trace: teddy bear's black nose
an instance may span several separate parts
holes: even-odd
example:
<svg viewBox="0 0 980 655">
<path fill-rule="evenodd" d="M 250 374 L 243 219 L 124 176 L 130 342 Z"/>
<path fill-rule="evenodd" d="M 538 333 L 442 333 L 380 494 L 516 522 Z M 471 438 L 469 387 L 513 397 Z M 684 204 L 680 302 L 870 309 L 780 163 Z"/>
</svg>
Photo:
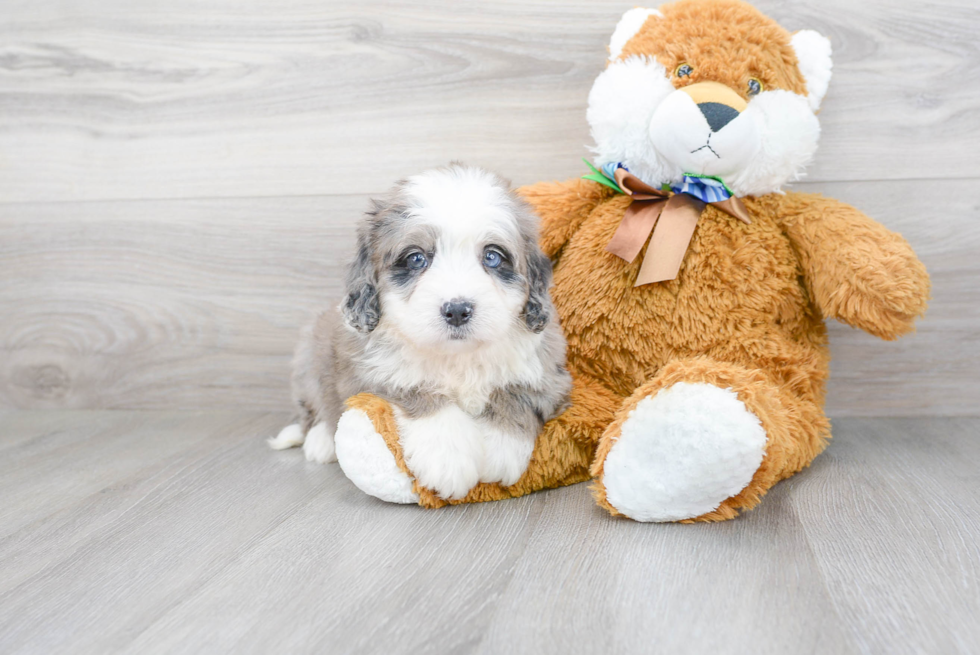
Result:
<svg viewBox="0 0 980 655">
<path fill-rule="evenodd" d="M 725 104 L 714 102 L 704 102 L 697 105 L 707 121 L 712 132 L 718 132 L 740 114 L 737 110 Z"/>
</svg>

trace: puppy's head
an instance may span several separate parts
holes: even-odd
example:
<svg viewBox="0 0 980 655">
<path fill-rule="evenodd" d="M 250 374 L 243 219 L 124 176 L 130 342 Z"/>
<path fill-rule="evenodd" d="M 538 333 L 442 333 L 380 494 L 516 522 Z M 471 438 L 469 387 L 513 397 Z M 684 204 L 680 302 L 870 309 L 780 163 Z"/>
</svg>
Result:
<svg viewBox="0 0 980 655">
<path fill-rule="evenodd" d="M 530 209 L 509 190 L 507 182 L 481 169 L 454 164 L 448 167 L 429 171 L 399 183 L 385 200 L 376 201 L 359 231 L 357 255 L 349 270 L 344 313 L 349 327 L 367 333 L 382 325 L 418 347 L 456 351 L 470 349 L 513 336 L 515 330 L 541 332 L 553 313 L 547 290 L 551 279 L 551 263 L 537 246 L 536 219 Z"/>
</svg>

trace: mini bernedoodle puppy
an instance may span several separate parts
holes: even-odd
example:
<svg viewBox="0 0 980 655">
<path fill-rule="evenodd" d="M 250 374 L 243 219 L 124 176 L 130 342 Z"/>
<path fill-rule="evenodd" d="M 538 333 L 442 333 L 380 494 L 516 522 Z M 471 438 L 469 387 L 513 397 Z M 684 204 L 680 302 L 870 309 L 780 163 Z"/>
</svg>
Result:
<svg viewBox="0 0 980 655">
<path fill-rule="evenodd" d="M 357 252 L 346 274 L 346 296 L 337 308 L 323 313 L 303 334 L 294 359 L 293 394 L 301 412 L 300 423 L 286 427 L 270 444 L 276 450 L 302 444 L 308 460 L 319 462 L 338 460 L 345 473 L 364 491 L 393 502 L 417 501 L 407 479 L 380 490 L 376 481 L 388 447 L 370 425 L 344 413 L 344 399 L 368 391 L 393 404 L 406 464 L 419 483 L 448 500 L 463 498 L 479 481 L 513 485 L 525 471 L 541 426 L 565 408 L 572 383 L 565 367 L 565 342 L 548 292 L 552 264 L 537 246 L 537 217 L 501 178 L 480 169 L 454 164 L 401 181 L 365 215 L 358 229 Z"/>
</svg>

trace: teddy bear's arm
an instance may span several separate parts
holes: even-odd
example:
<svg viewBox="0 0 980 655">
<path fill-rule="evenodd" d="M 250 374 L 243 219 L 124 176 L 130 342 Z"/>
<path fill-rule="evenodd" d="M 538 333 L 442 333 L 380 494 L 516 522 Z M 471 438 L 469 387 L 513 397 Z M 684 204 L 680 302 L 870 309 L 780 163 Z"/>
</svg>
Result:
<svg viewBox="0 0 980 655">
<path fill-rule="evenodd" d="M 905 239 L 898 234 L 890 231 L 855 208 L 833 199 L 814 194 L 789 193 L 782 197 L 779 213 L 783 228 L 797 250 L 811 296 L 824 314 L 887 340 L 892 340 L 912 330 L 915 318 L 924 314 L 930 290 L 930 280 L 925 268 Z"/>
<path fill-rule="evenodd" d="M 540 217 L 540 246 L 547 256 L 554 259 L 595 207 L 604 199 L 614 194 L 613 190 L 605 186 L 589 180 L 573 179 L 563 182 L 542 182 L 521 187 L 517 191 L 534 209 Z"/>
</svg>

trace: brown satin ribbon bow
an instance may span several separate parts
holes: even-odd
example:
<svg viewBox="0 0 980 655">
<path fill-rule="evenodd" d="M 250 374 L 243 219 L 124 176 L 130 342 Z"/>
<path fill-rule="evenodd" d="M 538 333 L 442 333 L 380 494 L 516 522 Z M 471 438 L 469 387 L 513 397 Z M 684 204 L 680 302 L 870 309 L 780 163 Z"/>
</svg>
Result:
<svg viewBox="0 0 980 655">
<path fill-rule="evenodd" d="M 652 232 L 652 236 L 634 286 L 675 279 L 704 207 L 706 203 L 686 193 L 671 194 L 649 186 L 623 168 L 618 168 L 615 173 L 615 180 L 623 193 L 631 197 L 632 201 L 606 250 L 628 262 L 633 262 Z M 709 204 L 748 224 L 752 222 L 743 203 L 733 196 L 727 199 Z"/>
</svg>

